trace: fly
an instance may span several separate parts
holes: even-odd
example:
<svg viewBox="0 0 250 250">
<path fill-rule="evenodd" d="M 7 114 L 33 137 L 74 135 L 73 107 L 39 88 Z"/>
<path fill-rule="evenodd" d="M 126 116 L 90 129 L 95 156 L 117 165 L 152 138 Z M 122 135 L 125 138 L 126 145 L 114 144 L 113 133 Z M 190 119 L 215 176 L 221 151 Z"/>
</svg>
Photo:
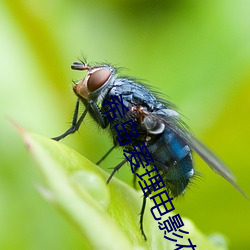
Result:
<svg viewBox="0 0 250 250">
<path fill-rule="evenodd" d="M 117 141 L 117 135 L 114 129 L 115 124 L 128 122 L 131 118 L 138 128 L 139 136 L 129 145 L 123 146 L 127 150 L 133 151 L 133 145 L 140 143 L 145 143 L 166 186 L 167 191 L 174 197 L 183 194 L 195 173 L 194 164 L 192 157 L 192 151 L 196 152 L 211 168 L 229 182 L 240 192 L 246 197 L 244 193 L 236 183 L 236 179 L 232 173 L 220 159 L 202 143 L 191 134 L 181 119 L 180 114 L 175 110 L 175 106 L 170 102 L 160 98 L 145 85 L 127 77 L 119 77 L 115 68 L 107 64 L 91 66 L 83 62 L 74 62 L 71 67 L 74 70 L 78 70 L 87 71 L 86 76 L 74 85 L 73 90 L 78 98 L 76 104 L 71 127 L 63 134 L 52 139 L 58 141 L 78 130 L 87 113 L 89 113 L 94 120 L 103 129 L 107 129 L 112 136 L 114 145 L 98 163 L 99 163 L 116 147 L 120 146 Z M 103 105 L 106 100 L 110 100 L 113 96 L 117 97 L 122 96 L 125 114 L 123 118 L 117 119 L 110 121 L 105 115 L 106 109 Z M 145 239 L 146 237 L 143 230 L 143 216 L 146 203 L 146 198 L 144 195 L 140 221 L 140 228 Z M 108 184 L 117 170 L 122 167 L 127 160 L 125 158 L 121 163 L 116 166 L 107 181 Z M 80 101 L 85 107 L 84 111 L 78 118 Z"/>
</svg>

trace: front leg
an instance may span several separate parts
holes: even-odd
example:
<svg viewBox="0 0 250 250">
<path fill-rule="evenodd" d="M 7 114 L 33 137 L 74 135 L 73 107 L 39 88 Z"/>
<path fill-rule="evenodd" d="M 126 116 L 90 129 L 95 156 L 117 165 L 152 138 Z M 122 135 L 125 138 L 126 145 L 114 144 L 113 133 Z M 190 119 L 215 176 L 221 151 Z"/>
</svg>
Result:
<svg viewBox="0 0 250 250">
<path fill-rule="evenodd" d="M 108 121 L 106 116 L 104 116 L 96 102 L 95 102 L 92 100 L 90 100 L 89 103 L 90 107 L 89 112 L 98 124 L 104 129 L 108 126 Z"/>
<path fill-rule="evenodd" d="M 78 117 L 79 107 L 79 98 L 76 103 L 71 127 L 64 133 L 62 135 L 52 138 L 54 140 L 58 141 L 62 139 L 70 134 L 71 134 L 77 131 L 79 128 L 81 124 L 89 109 L 89 103 L 86 107 L 86 108 L 82 114 L 78 121 L 77 122 Z"/>
</svg>

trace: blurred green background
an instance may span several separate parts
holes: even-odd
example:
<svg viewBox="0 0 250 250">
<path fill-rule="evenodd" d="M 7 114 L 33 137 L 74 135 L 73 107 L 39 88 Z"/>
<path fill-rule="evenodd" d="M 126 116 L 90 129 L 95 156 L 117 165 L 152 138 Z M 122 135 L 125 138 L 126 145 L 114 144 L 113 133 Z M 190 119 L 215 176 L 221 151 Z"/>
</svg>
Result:
<svg viewBox="0 0 250 250">
<path fill-rule="evenodd" d="M 143 79 L 168 96 L 179 108 L 193 132 L 226 162 L 237 177 L 240 186 L 250 196 L 249 174 L 250 131 L 249 127 L 250 91 L 250 0 L 217 0 L 203 1 L 185 0 L 167 1 L 125 0 L 79 1 L 39 0 L 35 2 L 27 1 L 0 1 L 0 10 L 0 159 L 0 249 L 80 249 L 82 242 L 81 235 L 49 204 L 36 191 L 35 184 L 39 182 L 39 176 L 18 134 L 8 120 L 8 116 L 26 129 L 50 137 L 59 135 L 69 127 L 76 99 L 72 91 L 72 80 L 80 79 L 83 75 L 70 69 L 71 63 L 82 55 L 86 56 L 89 62 L 107 61 L 118 66 L 125 66 L 124 74 L 134 76 Z M 186 194 L 175 201 L 175 207 L 183 217 L 189 217 L 203 233 L 210 234 L 216 232 L 224 234 L 229 241 L 230 249 L 250 249 L 250 203 L 229 184 L 209 169 L 201 160 L 196 157 L 196 167 L 203 177 L 196 179 Z M 111 142 L 106 134 L 96 128 L 88 117 L 79 132 L 62 141 L 95 162 L 110 148 Z M 119 162 L 122 156 L 118 149 L 101 166 L 106 169 Z M 128 166 L 120 171 L 117 177 L 131 184 L 132 175 Z"/>
</svg>

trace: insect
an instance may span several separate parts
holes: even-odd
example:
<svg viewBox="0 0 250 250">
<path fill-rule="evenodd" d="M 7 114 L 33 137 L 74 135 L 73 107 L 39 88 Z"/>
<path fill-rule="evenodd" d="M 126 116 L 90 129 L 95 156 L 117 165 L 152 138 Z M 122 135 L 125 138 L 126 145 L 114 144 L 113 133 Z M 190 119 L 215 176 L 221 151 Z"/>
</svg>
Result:
<svg viewBox="0 0 250 250">
<path fill-rule="evenodd" d="M 116 69 L 108 64 L 90 66 L 86 62 L 74 62 L 71 67 L 74 70 L 78 70 L 87 71 L 87 75 L 73 86 L 73 90 L 78 98 L 76 104 L 71 127 L 66 132 L 59 136 L 51 139 L 58 141 L 72 133 L 76 132 L 79 128 L 87 113 L 89 113 L 96 123 L 103 129 L 107 129 L 113 138 L 114 145 L 99 162 L 105 158 L 115 147 L 119 146 L 117 139 L 117 135 L 114 130 L 115 123 L 122 123 L 132 119 L 138 127 L 139 135 L 130 145 L 125 146 L 125 149 L 133 150 L 133 145 L 145 142 L 149 151 L 153 158 L 156 166 L 165 184 L 168 191 L 174 197 L 183 194 L 195 173 L 192 155 L 193 150 L 216 172 L 228 181 L 239 191 L 244 195 L 244 193 L 236 183 L 235 177 L 222 161 L 215 156 L 208 148 L 191 134 L 181 119 L 180 115 L 176 110 L 174 105 L 167 101 L 160 98 L 145 85 L 131 78 L 125 77 L 118 77 Z M 117 118 L 113 121 L 108 120 L 104 114 L 106 110 L 102 105 L 105 99 L 109 99 L 113 96 L 117 96 L 122 95 L 123 105 L 127 108 L 125 115 L 122 119 Z M 140 221 L 140 225 L 142 233 L 146 237 L 143 230 L 143 215 L 146 203 L 145 195 L 144 197 Z M 126 162 L 126 158 L 118 165 L 114 169 L 107 182 L 109 182 L 115 172 Z M 80 101 L 85 107 L 84 111 L 78 118 Z"/>
</svg>

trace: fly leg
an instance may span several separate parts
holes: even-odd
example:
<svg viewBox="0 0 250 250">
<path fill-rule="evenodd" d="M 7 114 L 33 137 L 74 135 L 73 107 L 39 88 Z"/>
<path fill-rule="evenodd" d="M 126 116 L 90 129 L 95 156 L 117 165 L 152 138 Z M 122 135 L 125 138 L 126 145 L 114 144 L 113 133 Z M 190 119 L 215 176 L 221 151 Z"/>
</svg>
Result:
<svg viewBox="0 0 250 250">
<path fill-rule="evenodd" d="M 146 195 L 143 195 L 143 201 L 141 210 L 140 215 L 140 229 L 145 241 L 147 240 L 147 238 L 144 231 L 143 226 L 143 218 L 145 210 L 146 204 L 146 197 L 147 199 Z"/>
<path fill-rule="evenodd" d="M 70 134 L 71 134 L 77 131 L 79 128 L 82 122 L 88 111 L 89 107 L 89 104 L 86 108 L 80 117 L 78 121 L 77 122 L 78 117 L 79 107 L 79 98 L 76 103 L 71 127 L 64 133 L 62 135 L 52 138 L 54 140 L 58 141 L 62 139 Z"/>
<path fill-rule="evenodd" d="M 107 183 L 108 185 L 114 175 L 127 161 L 127 159 L 125 159 L 115 167 L 109 177 L 107 181 Z"/>
<path fill-rule="evenodd" d="M 106 128 L 108 123 L 107 122 L 103 116 L 98 106 L 95 102 L 91 100 L 87 105 L 86 108 L 80 117 L 78 121 L 77 122 L 79 110 L 79 102 L 80 104 L 79 98 L 76 103 L 71 127 L 64 133 L 61 135 L 57 137 L 51 138 L 54 140 L 58 141 L 62 139 L 70 134 L 75 133 L 79 128 L 87 113 L 88 112 L 89 112 L 94 115 L 95 115 L 96 118 L 98 123 L 100 124 L 102 128 Z"/>
<path fill-rule="evenodd" d="M 138 167 L 134 167 L 134 172 L 133 181 L 133 185 L 136 190 L 136 185 L 137 175 L 136 174 L 139 170 L 139 168 Z"/>
<path fill-rule="evenodd" d="M 111 153 L 115 147 L 115 146 L 116 145 L 112 146 L 111 150 L 110 148 L 109 151 L 95 164 L 98 165 Z"/>
<path fill-rule="evenodd" d="M 107 119 L 102 113 L 96 102 L 95 102 L 92 100 L 90 100 L 88 104 L 89 104 L 90 107 L 89 112 L 93 117 L 95 117 L 96 122 L 104 129 L 107 127 L 108 123 Z"/>
</svg>

